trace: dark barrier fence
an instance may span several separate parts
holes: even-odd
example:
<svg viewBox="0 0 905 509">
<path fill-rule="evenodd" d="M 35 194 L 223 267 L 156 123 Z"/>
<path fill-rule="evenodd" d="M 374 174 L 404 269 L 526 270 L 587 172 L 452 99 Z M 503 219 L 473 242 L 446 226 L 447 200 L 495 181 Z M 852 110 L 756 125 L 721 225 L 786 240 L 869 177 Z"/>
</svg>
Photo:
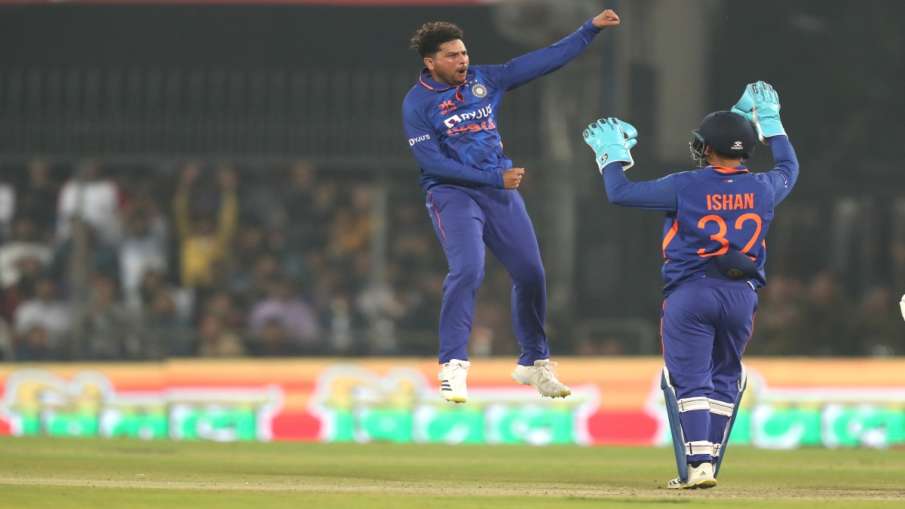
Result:
<svg viewBox="0 0 905 509">
<path fill-rule="evenodd" d="M 248 156 L 303 156 L 318 159 L 380 158 L 385 162 L 410 161 L 401 126 L 400 101 L 414 81 L 417 70 L 269 69 L 181 68 L 36 68 L 0 69 L 0 149 L 6 158 L 37 153 L 60 155 L 160 155 L 169 157 L 184 155 Z M 502 114 L 508 140 L 528 147 L 537 135 L 536 123 L 528 118 L 536 114 L 536 90 L 517 94 Z"/>
</svg>

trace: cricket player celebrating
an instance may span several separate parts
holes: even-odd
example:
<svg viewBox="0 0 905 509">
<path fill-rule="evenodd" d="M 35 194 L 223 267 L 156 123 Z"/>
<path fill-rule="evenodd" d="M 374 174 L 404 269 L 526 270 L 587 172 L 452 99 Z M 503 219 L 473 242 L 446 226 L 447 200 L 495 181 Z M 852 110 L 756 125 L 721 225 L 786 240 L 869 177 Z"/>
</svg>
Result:
<svg viewBox="0 0 905 509">
<path fill-rule="evenodd" d="M 756 291 L 765 285 L 766 236 L 777 205 L 789 195 L 798 177 L 798 161 L 780 120 L 778 94 L 768 83 L 760 82 L 749 84 L 732 111 L 717 111 L 706 116 L 690 143 L 692 157 L 704 168 L 671 174 L 654 181 L 630 182 L 623 173 L 634 163 L 629 150 L 637 143 L 637 129 L 616 118 L 599 119 L 583 132 L 584 140 L 594 151 L 610 203 L 666 212 L 662 241 L 664 292 L 661 325 L 662 344 L 665 366 L 661 378 L 676 455 L 678 477 L 667 484 L 671 488 L 713 488 L 747 378 L 740 358 L 751 335 L 758 300 Z M 752 155 L 758 138 L 771 146 L 775 167 L 769 172 L 751 173 L 742 163 Z"/>
<path fill-rule="evenodd" d="M 424 68 L 402 104 L 404 130 L 410 147 L 421 170 L 421 185 L 426 194 L 426 205 L 437 236 L 446 255 L 449 271 L 444 282 L 439 328 L 440 393 L 447 401 L 462 403 L 467 400 L 466 378 L 469 367 L 467 344 L 472 327 L 476 293 L 484 275 L 485 243 L 508 271 L 513 281 L 512 302 L 513 325 L 521 351 L 513 377 L 519 383 L 532 385 L 545 397 L 567 397 L 572 391 L 555 377 L 544 327 L 546 308 L 545 274 L 535 233 L 518 188 L 526 172 L 505 156 L 495 116 L 504 93 L 557 69 L 578 56 L 602 29 L 620 24 L 618 14 L 606 9 L 570 35 L 548 47 L 523 55 L 502 65 L 470 66 L 461 28 L 446 22 L 425 23 L 412 37 L 412 46 L 422 57 Z"/>
</svg>

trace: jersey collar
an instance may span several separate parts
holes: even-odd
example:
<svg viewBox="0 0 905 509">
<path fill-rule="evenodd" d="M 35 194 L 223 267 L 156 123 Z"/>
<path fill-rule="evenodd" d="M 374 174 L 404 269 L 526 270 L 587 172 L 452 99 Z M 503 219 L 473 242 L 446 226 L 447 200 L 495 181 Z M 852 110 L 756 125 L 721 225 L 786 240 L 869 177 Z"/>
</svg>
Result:
<svg viewBox="0 0 905 509">
<path fill-rule="evenodd" d="M 712 165 L 709 167 L 716 172 L 726 175 L 730 175 L 744 173 L 749 173 L 749 170 L 745 166 L 740 166 L 733 168 L 728 167 L 724 166 Z"/>
<path fill-rule="evenodd" d="M 472 69 L 467 70 L 466 81 L 460 85 L 451 85 L 435 81 L 432 77 L 428 69 L 424 68 L 419 75 L 418 84 L 428 90 L 435 92 L 443 92 L 466 85 L 472 81 L 474 76 Z"/>
</svg>

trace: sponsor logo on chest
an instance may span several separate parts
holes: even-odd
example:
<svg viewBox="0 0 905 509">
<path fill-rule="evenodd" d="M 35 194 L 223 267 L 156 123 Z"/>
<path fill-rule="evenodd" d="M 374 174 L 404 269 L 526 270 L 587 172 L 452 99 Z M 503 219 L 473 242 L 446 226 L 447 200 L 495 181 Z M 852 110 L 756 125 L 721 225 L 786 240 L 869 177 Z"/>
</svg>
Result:
<svg viewBox="0 0 905 509">
<path fill-rule="evenodd" d="M 475 121 L 492 118 L 492 105 L 489 104 L 478 109 L 455 114 L 445 118 L 443 122 L 446 127 L 452 129 L 458 124 L 465 122 Z"/>
</svg>

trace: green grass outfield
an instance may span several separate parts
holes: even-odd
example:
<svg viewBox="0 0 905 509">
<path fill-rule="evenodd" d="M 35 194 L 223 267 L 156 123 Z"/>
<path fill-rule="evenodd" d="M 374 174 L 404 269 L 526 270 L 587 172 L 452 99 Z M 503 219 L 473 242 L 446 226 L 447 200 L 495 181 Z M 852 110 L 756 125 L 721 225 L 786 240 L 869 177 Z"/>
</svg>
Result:
<svg viewBox="0 0 905 509">
<path fill-rule="evenodd" d="M 512 508 L 671 507 L 686 505 L 741 508 L 828 507 L 905 507 L 905 450 L 833 450 L 765 451 L 740 447 L 730 448 L 719 486 L 713 490 L 672 492 L 662 486 L 675 473 L 670 449 L 612 447 L 442 446 L 431 445 L 254 443 L 232 444 L 90 439 L 45 439 L 0 437 L 0 508 L 158 508 L 183 507 L 195 509 L 336 508 Z"/>
</svg>

